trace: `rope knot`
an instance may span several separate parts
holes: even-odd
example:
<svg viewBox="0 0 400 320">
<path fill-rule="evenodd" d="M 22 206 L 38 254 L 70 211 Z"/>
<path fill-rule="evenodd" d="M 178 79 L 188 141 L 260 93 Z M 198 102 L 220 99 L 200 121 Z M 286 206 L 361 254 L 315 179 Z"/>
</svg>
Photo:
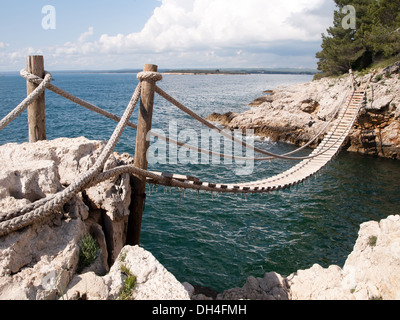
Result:
<svg viewBox="0 0 400 320">
<path fill-rule="evenodd" d="M 40 77 L 28 72 L 25 68 L 20 71 L 20 75 L 28 81 L 30 82 L 38 85 L 42 83 L 46 78 L 50 78 L 50 82 L 52 80 L 52 76 L 49 72 L 45 71 L 44 74 L 45 76 L 43 80 L 41 77 Z"/>
<path fill-rule="evenodd" d="M 144 71 L 139 73 L 138 73 L 137 77 L 139 81 L 152 81 L 156 82 L 162 80 L 162 78 L 163 78 L 161 74 L 157 72 Z"/>
</svg>

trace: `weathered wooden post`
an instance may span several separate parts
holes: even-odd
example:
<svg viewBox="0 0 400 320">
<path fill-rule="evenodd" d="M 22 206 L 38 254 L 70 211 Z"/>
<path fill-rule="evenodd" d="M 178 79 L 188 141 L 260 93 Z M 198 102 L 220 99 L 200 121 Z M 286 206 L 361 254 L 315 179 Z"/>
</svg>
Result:
<svg viewBox="0 0 400 320">
<path fill-rule="evenodd" d="M 42 140 L 46 140 L 46 132 L 45 109 L 45 93 L 42 93 L 28 108 L 28 114 L 29 136 L 29 142 L 33 143 Z M 30 73 L 40 77 L 40 78 L 44 78 L 44 60 L 43 56 L 28 56 L 27 61 L 27 71 Z M 35 90 L 39 86 L 27 80 L 27 93 L 28 95 Z"/>
<path fill-rule="evenodd" d="M 147 133 L 151 130 L 154 100 L 155 86 L 155 80 L 147 80 L 142 83 L 141 93 L 140 108 L 138 119 L 138 125 L 136 141 L 135 156 L 134 165 L 141 169 L 147 170 L 148 164 L 147 157 L 147 153 L 150 143 L 147 139 Z M 127 241 L 128 245 L 140 245 L 140 238 L 142 219 L 145 199 L 146 177 L 134 176 L 133 175 L 131 184 L 133 193 L 130 207 L 131 211 L 128 224 Z M 146 64 L 143 71 L 157 72 L 158 68 L 156 65 Z"/>
</svg>

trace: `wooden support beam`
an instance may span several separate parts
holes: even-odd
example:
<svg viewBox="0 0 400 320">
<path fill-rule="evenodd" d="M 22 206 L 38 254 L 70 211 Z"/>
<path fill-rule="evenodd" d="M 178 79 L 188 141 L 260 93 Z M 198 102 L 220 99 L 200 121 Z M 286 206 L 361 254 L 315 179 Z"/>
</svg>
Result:
<svg viewBox="0 0 400 320">
<path fill-rule="evenodd" d="M 148 132 L 151 131 L 154 100 L 155 86 L 155 81 L 152 80 L 148 81 L 143 81 L 141 91 L 140 111 L 139 112 L 134 165 L 141 169 L 147 170 L 148 166 L 147 153 L 150 143 L 147 139 Z M 142 219 L 145 199 L 146 178 L 138 176 L 133 176 L 131 180 L 132 189 L 132 198 L 130 207 L 131 211 L 128 224 L 127 241 L 127 245 L 140 245 L 140 239 Z M 146 64 L 143 71 L 157 72 L 158 68 L 156 65 Z"/>
<path fill-rule="evenodd" d="M 28 106 L 28 114 L 29 136 L 29 141 L 31 143 L 43 140 L 46 140 L 46 132 L 45 109 L 45 93 L 44 93 L 36 99 L 32 104 Z M 27 71 L 41 78 L 44 78 L 44 60 L 43 56 L 28 56 L 27 61 Z M 27 81 L 27 95 L 31 94 L 39 85 Z"/>
</svg>

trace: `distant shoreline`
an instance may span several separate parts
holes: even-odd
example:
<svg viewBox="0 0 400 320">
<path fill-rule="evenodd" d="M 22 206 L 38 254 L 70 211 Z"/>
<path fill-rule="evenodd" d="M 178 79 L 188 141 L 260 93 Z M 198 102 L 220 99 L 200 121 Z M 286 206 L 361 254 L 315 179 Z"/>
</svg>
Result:
<svg viewBox="0 0 400 320">
<path fill-rule="evenodd" d="M 160 69 L 159 72 L 166 75 L 242 75 L 265 74 L 298 75 L 315 75 L 319 71 L 312 69 L 281 68 L 274 69 L 272 68 L 269 69 L 243 68 L 244 69 L 234 68 L 230 69 L 225 69 Z M 140 72 L 143 70 L 135 69 L 123 69 L 121 70 L 54 70 L 49 72 L 58 73 L 81 74 L 135 74 Z M 9 75 L 20 74 L 16 71 L 0 71 L 0 75 Z"/>
<path fill-rule="evenodd" d="M 162 74 L 167 75 L 250 75 L 250 73 L 242 73 L 236 72 L 238 73 L 230 72 L 206 72 L 208 71 L 200 72 L 185 72 L 179 71 L 175 72 L 173 71 L 169 71 L 167 72 L 162 72 Z"/>
<path fill-rule="evenodd" d="M 317 70 L 305 69 L 304 70 L 300 69 L 246 69 L 239 70 L 231 69 L 233 70 L 227 69 L 194 69 L 189 69 L 187 70 L 166 70 L 162 72 L 163 74 L 174 75 L 241 75 L 264 74 L 271 74 L 294 75 L 313 75 L 319 72 Z"/>
</svg>

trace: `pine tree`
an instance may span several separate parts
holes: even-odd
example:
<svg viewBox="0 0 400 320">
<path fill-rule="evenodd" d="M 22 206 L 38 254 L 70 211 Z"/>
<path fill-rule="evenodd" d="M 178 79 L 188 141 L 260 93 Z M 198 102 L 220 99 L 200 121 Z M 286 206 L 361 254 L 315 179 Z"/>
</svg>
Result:
<svg viewBox="0 0 400 320">
<path fill-rule="evenodd" d="M 326 75 L 337 75 L 345 73 L 351 68 L 355 70 L 360 70 L 366 68 L 373 62 L 379 59 L 393 56 L 400 53 L 400 0 L 355 0 L 350 4 L 348 0 L 334 0 L 337 6 L 334 15 L 333 26 L 327 30 L 328 35 L 322 34 L 322 50 L 315 55 L 319 59 L 318 68 Z M 348 13 L 341 10 L 348 5 L 352 5 L 356 11 L 356 24 L 355 29 L 349 28 L 344 28 L 343 23 Z"/>
<path fill-rule="evenodd" d="M 366 36 L 366 40 L 369 46 L 372 48 L 376 58 L 383 57 L 389 57 L 398 54 L 400 51 L 400 0 L 380 0 L 371 5 L 369 14 L 372 16 L 372 26 L 370 31 Z"/>
</svg>

